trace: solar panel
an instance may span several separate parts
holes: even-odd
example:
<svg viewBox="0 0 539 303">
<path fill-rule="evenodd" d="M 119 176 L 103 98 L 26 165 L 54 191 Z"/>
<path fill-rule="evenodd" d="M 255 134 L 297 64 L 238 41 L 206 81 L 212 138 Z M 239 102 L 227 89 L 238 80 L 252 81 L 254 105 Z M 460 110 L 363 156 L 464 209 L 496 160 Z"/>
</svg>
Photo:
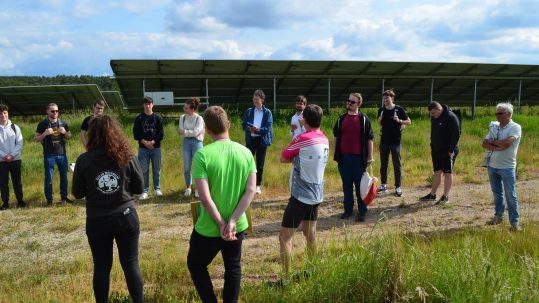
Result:
<svg viewBox="0 0 539 303">
<path fill-rule="evenodd" d="M 489 64 L 469 63 L 419 62 L 332 61 L 242 60 L 111 60 L 111 66 L 127 106 L 138 109 L 145 92 L 173 91 L 174 98 L 183 98 L 191 96 L 208 96 L 209 104 L 222 104 L 245 105 L 251 104 L 252 94 L 255 89 L 263 89 L 266 94 L 266 103 L 272 104 L 274 98 L 280 106 L 293 106 L 296 96 L 300 94 L 306 95 L 309 101 L 327 105 L 328 99 L 333 103 L 345 100 L 350 92 L 359 90 L 364 96 L 366 105 L 380 105 L 383 89 L 395 88 L 398 102 L 405 105 L 426 105 L 430 100 L 432 93 L 432 99 L 455 105 L 464 105 L 473 103 L 475 90 L 478 105 L 517 99 L 519 95 L 519 87 L 523 103 L 538 103 L 539 92 L 536 88 L 539 84 L 539 65 Z"/>
<path fill-rule="evenodd" d="M 122 96 L 119 91 L 101 91 L 102 94 L 106 102 L 110 107 L 115 108 L 122 109 L 126 107 Z"/>
<path fill-rule="evenodd" d="M 15 115 L 31 115 L 44 114 L 46 110 L 46 106 L 52 102 L 56 103 L 62 111 L 82 109 L 93 106 L 96 100 L 104 98 L 96 84 L 86 84 L 82 85 L 58 85 L 36 86 L 16 86 L 0 87 L 0 103 L 7 104 L 10 108 L 10 114 Z"/>
</svg>

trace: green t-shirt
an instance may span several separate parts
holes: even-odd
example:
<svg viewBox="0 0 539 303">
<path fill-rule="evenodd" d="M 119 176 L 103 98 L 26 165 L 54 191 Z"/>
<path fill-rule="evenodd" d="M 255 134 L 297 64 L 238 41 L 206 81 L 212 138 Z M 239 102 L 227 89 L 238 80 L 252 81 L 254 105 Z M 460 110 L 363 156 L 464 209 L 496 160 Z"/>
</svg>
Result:
<svg viewBox="0 0 539 303">
<path fill-rule="evenodd" d="M 232 215 L 240 199 L 244 193 L 248 177 L 252 173 L 256 173 L 256 166 L 251 152 L 244 146 L 229 140 L 224 141 L 217 141 L 203 147 L 196 153 L 193 162 L 193 179 L 207 179 L 211 196 L 219 212 L 224 220 L 228 221 Z M 195 230 L 200 234 L 207 237 L 220 237 L 220 233 L 219 226 L 214 221 L 204 207 L 202 207 L 195 226 Z M 245 214 L 242 214 L 236 224 L 236 232 L 242 232 L 248 228 L 248 223 Z"/>
</svg>

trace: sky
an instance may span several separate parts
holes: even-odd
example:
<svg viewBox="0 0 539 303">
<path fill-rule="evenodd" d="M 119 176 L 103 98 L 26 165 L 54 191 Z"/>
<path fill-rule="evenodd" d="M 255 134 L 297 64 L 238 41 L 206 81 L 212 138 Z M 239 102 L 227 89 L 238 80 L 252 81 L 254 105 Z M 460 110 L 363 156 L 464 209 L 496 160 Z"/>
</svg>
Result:
<svg viewBox="0 0 539 303">
<path fill-rule="evenodd" d="M 87 0 L 0 0 L 0 76 L 111 75 L 110 59 L 223 59 L 260 60 L 339 60 L 539 64 L 539 0 L 449 0 L 445 1 L 367 0 L 342 1 L 332 0 L 127 0 L 92 1 Z"/>
</svg>

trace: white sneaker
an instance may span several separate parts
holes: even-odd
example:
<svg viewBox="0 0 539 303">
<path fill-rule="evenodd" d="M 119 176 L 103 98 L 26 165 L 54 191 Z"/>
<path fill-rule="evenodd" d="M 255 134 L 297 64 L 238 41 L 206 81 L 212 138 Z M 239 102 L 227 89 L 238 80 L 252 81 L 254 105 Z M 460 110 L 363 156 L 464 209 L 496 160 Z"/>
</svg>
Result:
<svg viewBox="0 0 539 303">
<path fill-rule="evenodd" d="M 197 198 L 199 198 L 199 195 L 198 190 L 195 190 L 195 192 L 194 196 Z"/>
<path fill-rule="evenodd" d="M 191 189 L 192 188 L 187 188 L 184 192 L 184 196 L 190 196 L 192 192 Z"/>
<path fill-rule="evenodd" d="M 160 196 L 159 197 L 163 196 L 163 194 L 161 190 L 160 189 L 156 189 L 155 192 L 156 196 Z"/>
<path fill-rule="evenodd" d="M 142 193 L 139 197 L 138 199 L 140 200 L 144 200 L 148 199 L 148 193 L 146 192 L 144 193 Z"/>
<path fill-rule="evenodd" d="M 260 186 L 256 186 L 256 194 L 261 194 L 261 187 Z"/>
</svg>

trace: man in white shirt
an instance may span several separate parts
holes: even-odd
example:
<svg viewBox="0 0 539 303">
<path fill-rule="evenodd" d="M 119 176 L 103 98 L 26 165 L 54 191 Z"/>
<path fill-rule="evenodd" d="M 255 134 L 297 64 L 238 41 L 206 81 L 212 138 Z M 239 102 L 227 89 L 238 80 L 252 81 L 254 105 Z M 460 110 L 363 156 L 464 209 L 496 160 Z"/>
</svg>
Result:
<svg viewBox="0 0 539 303">
<path fill-rule="evenodd" d="M 503 216 L 505 208 L 504 201 L 504 196 L 507 203 L 508 212 L 511 231 L 520 231 L 521 227 L 519 221 L 519 208 L 515 185 L 516 183 L 516 158 L 522 132 L 520 125 L 512 121 L 513 106 L 509 103 L 499 103 L 496 107 L 496 116 L 497 122 L 491 123 L 491 128 L 482 144 L 485 149 L 492 151 L 488 167 L 488 173 L 492 192 L 494 197 L 495 215 L 487 223 L 487 225 L 496 225 L 503 222 Z"/>
<path fill-rule="evenodd" d="M 1 196 L 3 203 L 0 210 L 4 210 L 9 208 L 9 187 L 8 183 L 10 174 L 11 176 L 13 187 L 18 203 L 18 207 L 26 207 L 26 204 L 23 200 L 23 194 L 21 176 L 21 156 L 23 141 L 23 137 L 20 128 L 9 120 L 9 112 L 8 105 L 0 104 L 0 184 Z"/>
<path fill-rule="evenodd" d="M 290 131 L 292 136 L 292 140 L 296 138 L 299 135 L 305 132 L 306 131 L 304 126 L 303 117 L 303 112 L 306 106 L 307 102 L 307 101 L 306 97 L 302 95 L 298 95 L 296 98 L 295 105 L 297 112 L 292 116 L 290 126 Z"/>
</svg>

